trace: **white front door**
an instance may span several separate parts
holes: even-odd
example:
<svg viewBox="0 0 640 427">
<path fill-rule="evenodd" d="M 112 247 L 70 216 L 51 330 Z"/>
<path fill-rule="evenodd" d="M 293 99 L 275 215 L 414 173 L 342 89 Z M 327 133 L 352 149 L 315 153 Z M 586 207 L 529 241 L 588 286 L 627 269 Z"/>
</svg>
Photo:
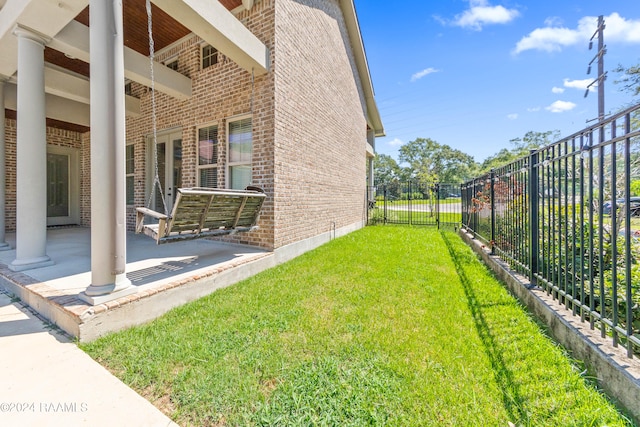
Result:
<svg viewBox="0 0 640 427">
<path fill-rule="evenodd" d="M 65 147 L 49 146 L 47 149 L 47 225 L 51 226 L 79 224 L 79 153 L 77 149 Z"/>
<path fill-rule="evenodd" d="M 171 211 L 176 193 L 175 189 L 182 186 L 182 130 L 174 130 L 174 131 L 158 134 L 157 139 L 157 170 L 160 183 L 162 187 L 163 194 L 160 193 L 158 186 L 154 185 L 155 171 L 155 166 L 154 145 L 152 140 L 148 143 L 149 150 L 147 174 L 148 178 L 148 186 L 149 190 L 153 189 L 152 205 L 154 210 L 161 212 L 165 212 L 165 207 L 163 201 L 163 195 L 167 211 Z"/>
</svg>

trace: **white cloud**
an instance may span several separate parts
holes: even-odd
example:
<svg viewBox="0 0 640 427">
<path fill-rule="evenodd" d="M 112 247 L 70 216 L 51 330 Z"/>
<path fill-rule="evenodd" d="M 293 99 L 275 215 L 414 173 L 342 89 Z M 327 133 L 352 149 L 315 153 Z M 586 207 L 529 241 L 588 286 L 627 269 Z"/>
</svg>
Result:
<svg viewBox="0 0 640 427">
<path fill-rule="evenodd" d="M 446 19 L 445 19 L 439 15 L 432 15 L 432 18 L 439 23 L 444 26 L 445 25 L 447 25 L 447 23 Z"/>
<path fill-rule="evenodd" d="M 440 72 L 438 71 L 441 71 L 431 67 L 423 70 L 412 75 L 411 78 L 411 82 L 414 82 L 430 74 Z"/>
<path fill-rule="evenodd" d="M 393 140 L 388 143 L 391 146 L 400 146 L 404 144 L 403 141 L 398 138 L 394 138 Z"/>
<path fill-rule="evenodd" d="M 517 54 L 527 50 L 540 50 L 549 52 L 560 51 L 564 47 L 576 44 L 579 41 L 583 42 L 589 38 L 585 38 L 576 31 L 565 28 L 544 27 L 533 30 L 529 35 L 523 38 L 518 42 L 514 51 Z"/>
<path fill-rule="evenodd" d="M 562 26 L 563 22 L 561 18 L 559 17 L 547 17 L 544 22 L 546 27 L 557 27 Z"/>
<path fill-rule="evenodd" d="M 515 55 L 527 50 L 538 50 L 550 52 L 558 52 L 566 47 L 578 44 L 586 44 L 597 29 L 597 17 L 587 16 L 580 19 L 576 28 L 572 29 L 562 26 L 556 18 L 546 18 L 545 27 L 535 29 L 517 43 L 514 50 Z M 607 43 L 617 42 L 634 43 L 640 43 L 640 19 L 625 19 L 617 13 L 612 13 L 611 15 L 604 17 L 606 28 L 606 37 Z"/>
<path fill-rule="evenodd" d="M 530 112 L 537 112 L 541 110 L 541 108 L 539 107 L 530 107 L 532 108 L 527 108 L 527 111 Z"/>
<path fill-rule="evenodd" d="M 508 9 L 502 6 L 490 6 L 487 0 L 469 0 L 470 8 L 462 13 L 456 16 L 453 22 L 453 25 L 480 31 L 484 25 L 499 24 L 505 24 L 510 22 L 521 14 L 515 9 Z"/>
<path fill-rule="evenodd" d="M 586 90 L 589 85 L 594 82 L 594 79 L 590 79 L 574 80 L 564 79 L 564 87 L 570 88 L 574 88 L 580 90 Z M 594 83 L 589 89 L 590 91 L 594 91 L 597 86 L 597 83 Z"/>
<path fill-rule="evenodd" d="M 511 113 L 513 114 L 508 114 L 507 117 L 509 120 L 516 120 L 518 118 L 518 114 L 516 113 Z"/>
<path fill-rule="evenodd" d="M 640 19 L 628 20 L 622 17 L 617 13 L 613 13 L 605 18 L 606 32 L 606 38 L 607 43 L 613 42 L 640 43 Z"/>
<path fill-rule="evenodd" d="M 547 110 L 553 113 L 560 113 L 571 110 L 576 107 L 576 104 L 572 102 L 559 100 L 544 108 Z"/>
<path fill-rule="evenodd" d="M 559 94 L 563 93 L 566 90 L 563 88 L 558 87 L 554 87 L 551 89 L 552 93 Z"/>
</svg>

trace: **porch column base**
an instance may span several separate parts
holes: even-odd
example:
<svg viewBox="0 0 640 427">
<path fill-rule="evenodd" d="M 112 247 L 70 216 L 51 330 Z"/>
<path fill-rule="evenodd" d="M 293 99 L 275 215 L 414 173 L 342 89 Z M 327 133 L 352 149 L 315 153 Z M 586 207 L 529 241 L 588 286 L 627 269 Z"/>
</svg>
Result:
<svg viewBox="0 0 640 427">
<path fill-rule="evenodd" d="M 10 249 L 12 249 L 10 245 L 8 243 L 4 242 L 0 242 L 0 251 L 12 250 Z M 2 226 L 1 224 L 0 226 Z"/>
<path fill-rule="evenodd" d="M 8 266 L 10 270 L 17 272 L 27 270 L 44 267 L 50 266 L 56 264 L 47 256 L 38 257 L 27 259 L 17 259 L 12 262 Z"/>
<path fill-rule="evenodd" d="M 121 279 L 116 277 L 116 282 L 112 284 L 102 285 L 91 285 L 83 292 L 78 295 L 78 298 L 92 305 L 97 305 L 129 295 L 133 294 L 138 292 L 138 288 L 132 285 L 130 280 L 125 276 Z"/>
</svg>

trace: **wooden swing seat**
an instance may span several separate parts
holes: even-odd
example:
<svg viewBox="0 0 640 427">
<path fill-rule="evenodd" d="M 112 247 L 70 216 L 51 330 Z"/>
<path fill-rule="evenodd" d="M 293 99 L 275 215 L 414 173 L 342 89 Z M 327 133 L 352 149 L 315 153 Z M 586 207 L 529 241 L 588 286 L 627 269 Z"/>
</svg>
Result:
<svg viewBox="0 0 640 427">
<path fill-rule="evenodd" d="M 203 237 L 233 234 L 239 232 L 247 232 L 257 228 L 256 224 L 261 208 L 266 196 L 262 189 L 248 186 L 246 190 L 237 190 L 202 188 L 179 188 L 172 211 L 169 216 L 144 207 L 138 207 L 136 217 L 136 233 L 143 232 L 156 240 L 157 244 Z M 144 220 L 147 215 L 158 220 L 158 224 L 145 224 Z"/>
</svg>

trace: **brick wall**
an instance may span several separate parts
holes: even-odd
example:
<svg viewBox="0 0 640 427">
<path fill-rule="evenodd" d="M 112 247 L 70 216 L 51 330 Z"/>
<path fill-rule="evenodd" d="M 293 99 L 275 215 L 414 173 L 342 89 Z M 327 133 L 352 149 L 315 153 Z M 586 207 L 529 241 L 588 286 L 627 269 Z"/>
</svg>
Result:
<svg viewBox="0 0 640 427">
<path fill-rule="evenodd" d="M 178 71 L 192 79 L 192 97 L 184 102 L 156 91 L 156 108 L 157 130 L 161 133 L 166 130 L 182 130 L 183 163 L 182 168 L 182 187 L 197 185 L 197 132 L 199 127 L 218 124 L 219 150 L 218 181 L 222 186 L 225 181 L 226 133 L 227 123 L 240 117 L 252 116 L 253 138 L 253 184 L 264 188 L 268 197 L 260 216 L 257 231 L 227 237 L 223 240 L 256 245 L 273 250 L 274 215 L 273 192 L 273 73 L 252 77 L 251 73 L 240 68 L 233 61 L 218 52 L 218 63 L 205 69 L 201 69 L 200 53 L 202 42 L 197 36 L 183 40 L 181 44 L 156 55 L 156 59 L 160 62 L 170 58 L 178 58 Z M 133 95 L 140 97 L 142 114 L 138 117 L 128 117 L 126 123 L 126 142 L 135 144 L 135 205 L 127 208 L 128 225 L 131 230 L 135 221 L 135 206 L 147 205 L 145 169 L 154 170 L 154 164 L 147 165 L 148 159 L 152 158 L 146 139 L 152 132 L 151 112 L 152 108 L 150 89 L 133 82 Z M 265 0 L 257 3 L 251 11 L 244 11 L 237 17 L 273 52 L 274 16 L 274 0 Z"/>
<path fill-rule="evenodd" d="M 5 167 L 6 186 L 5 191 L 5 199 L 6 203 L 5 212 L 5 231 L 15 231 L 16 225 L 16 140 L 16 134 L 17 124 L 15 119 L 5 119 L 5 150 L 6 154 Z"/>
<path fill-rule="evenodd" d="M 364 116 L 364 102 L 358 89 L 360 84 L 342 13 L 337 0 L 277 0 L 276 5 L 275 102 L 276 106 L 275 117 L 275 248 L 329 231 L 334 225 L 338 228 L 363 221 L 366 178 L 366 122 Z"/>
<path fill-rule="evenodd" d="M 6 204 L 5 213 L 6 217 L 5 228 L 8 231 L 15 231 L 16 223 L 16 158 L 17 124 L 15 119 L 5 119 L 6 164 Z M 83 168 L 83 160 L 88 154 L 88 146 L 83 143 L 82 134 L 77 132 L 48 127 L 46 129 L 46 139 L 48 145 L 78 149 L 80 154 L 80 167 Z M 84 185 L 81 186 L 81 213 L 82 211 L 82 200 L 84 192 Z"/>
</svg>

